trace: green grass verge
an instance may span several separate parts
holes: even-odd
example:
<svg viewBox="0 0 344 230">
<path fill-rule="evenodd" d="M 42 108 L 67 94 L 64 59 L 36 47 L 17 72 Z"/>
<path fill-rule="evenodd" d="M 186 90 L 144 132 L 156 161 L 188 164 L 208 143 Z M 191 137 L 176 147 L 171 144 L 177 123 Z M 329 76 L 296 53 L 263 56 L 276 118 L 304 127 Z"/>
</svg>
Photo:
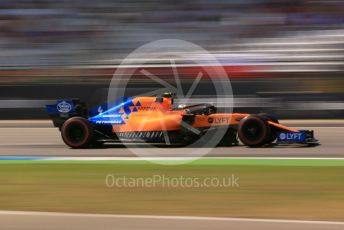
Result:
<svg viewBox="0 0 344 230">
<path fill-rule="evenodd" d="M 278 218 L 329 220 L 344 220 L 344 162 L 340 160 L 284 160 L 204 159 L 181 165 L 167 166 L 144 161 L 0 161 L 0 210 L 19 210 L 98 213 L 131 214 L 169 215 L 222 216 L 235 217 Z M 120 188 L 116 187 L 108 188 L 105 183 L 105 177 L 109 174 L 119 177 L 136 178 L 151 178 L 155 175 L 163 175 L 168 178 L 220 178 L 235 176 L 239 178 L 238 183 L 240 187 L 165 187 L 160 184 L 153 187 Z"/>
</svg>

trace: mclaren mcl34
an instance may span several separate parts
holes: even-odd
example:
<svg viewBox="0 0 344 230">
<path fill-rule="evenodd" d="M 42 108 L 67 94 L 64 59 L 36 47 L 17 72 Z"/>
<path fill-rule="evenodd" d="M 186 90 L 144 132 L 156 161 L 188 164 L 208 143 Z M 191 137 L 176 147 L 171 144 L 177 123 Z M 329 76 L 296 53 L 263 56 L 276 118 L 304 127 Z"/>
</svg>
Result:
<svg viewBox="0 0 344 230">
<path fill-rule="evenodd" d="M 55 126 L 60 129 L 62 138 L 65 144 L 72 148 L 85 148 L 101 145 L 106 142 L 123 142 L 148 143 L 172 145 L 187 145 L 201 139 L 207 133 L 215 132 L 221 129 L 225 130 L 217 142 L 217 146 L 230 146 L 239 144 L 239 140 L 245 145 L 251 147 L 257 147 L 280 144 L 291 144 L 298 143 L 307 145 L 317 143 L 313 131 L 305 130 L 299 130 L 280 124 L 277 119 L 267 114 L 223 113 L 218 113 L 215 106 L 208 104 L 201 104 L 186 106 L 173 106 L 173 97 L 171 93 L 166 93 L 161 96 L 153 97 L 124 97 L 113 102 L 104 104 L 88 110 L 85 104 L 76 99 L 66 100 L 58 100 L 55 104 L 47 105 L 47 111 Z"/>
</svg>

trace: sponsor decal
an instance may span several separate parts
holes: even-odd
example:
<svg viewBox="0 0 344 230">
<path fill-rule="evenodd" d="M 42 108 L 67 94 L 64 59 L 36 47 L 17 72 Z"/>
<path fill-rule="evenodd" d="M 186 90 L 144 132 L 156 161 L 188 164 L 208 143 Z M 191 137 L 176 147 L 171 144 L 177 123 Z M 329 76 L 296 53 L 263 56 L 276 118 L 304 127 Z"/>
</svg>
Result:
<svg viewBox="0 0 344 230">
<path fill-rule="evenodd" d="M 301 142 L 305 141 L 306 137 L 305 133 L 303 132 L 282 132 L 277 135 L 278 141 L 285 142 Z"/>
<path fill-rule="evenodd" d="M 286 134 L 284 133 L 280 133 L 279 136 L 280 140 L 285 140 L 286 138 Z"/>
<path fill-rule="evenodd" d="M 62 113 L 67 113 L 71 111 L 72 109 L 72 105 L 69 103 L 65 101 L 62 101 L 58 103 L 57 106 L 57 110 Z"/>
<path fill-rule="evenodd" d="M 209 119 L 208 117 L 208 123 L 213 124 L 211 123 L 218 124 L 227 124 L 229 122 L 229 118 L 225 117 L 215 118 L 210 117 Z"/>
<path fill-rule="evenodd" d="M 122 116 L 122 114 L 111 114 L 107 115 L 103 115 L 104 118 L 112 118 L 110 117 L 118 118 Z"/>
<path fill-rule="evenodd" d="M 221 118 L 216 118 L 214 119 L 214 123 L 219 124 L 225 124 L 229 122 L 229 118 L 225 117 Z"/>
<path fill-rule="evenodd" d="M 98 120 L 94 123 L 99 124 L 123 124 L 123 120 L 121 119 L 117 119 L 119 120 Z"/>
<path fill-rule="evenodd" d="M 99 106 L 97 111 L 98 111 L 99 114 L 103 113 L 103 110 L 101 106 Z"/>
<path fill-rule="evenodd" d="M 140 132 L 118 132 L 117 135 L 122 138 L 136 138 L 151 139 L 155 139 L 163 137 L 163 132 L 161 131 L 144 131 Z"/>
<path fill-rule="evenodd" d="M 121 104 L 114 105 L 114 107 L 104 111 L 104 108 L 100 105 L 97 110 L 98 114 L 93 117 L 92 116 L 89 120 L 93 123 L 98 124 L 107 124 L 120 125 L 125 124 L 125 120 L 129 119 L 130 114 L 139 111 L 138 108 L 142 105 L 139 101 L 134 104 L 133 102 L 133 98 L 129 98 L 131 99 L 125 100 L 126 101 L 119 103 Z"/>
<path fill-rule="evenodd" d="M 125 114 L 125 118 L 123 119 L 129 119 L 130 114 L 134 112 L 138 112 L 139 111 L 141 107 L 141 103 L 139 101 L 135 103 L 134 105 L 133 100 L 129 100 L 129 101 L 123 103 L 122 107 L 120 108 L 118 113 L 121 114 Z"/>
<path fill-rule="evenodd" d="M 134 112 L 140 111 L 151 111 L 156 110 L 160 107 L 150 107 L 152 106 L 146 107 L 142 106 L 140 107 L 134 107 L 136 108 L 133 108 L 137 110 Z M 131 111 L 133 112 L 135 111 Z"/>
</svg>

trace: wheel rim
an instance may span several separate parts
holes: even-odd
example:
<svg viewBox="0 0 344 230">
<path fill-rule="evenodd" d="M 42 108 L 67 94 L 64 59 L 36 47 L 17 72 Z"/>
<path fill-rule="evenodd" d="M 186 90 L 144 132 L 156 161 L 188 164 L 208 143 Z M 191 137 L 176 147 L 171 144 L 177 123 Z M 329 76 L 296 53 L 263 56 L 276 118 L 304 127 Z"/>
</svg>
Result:
<svg viewBox="0 0 344 230">
<path fill-rule="evenodd" d="M 258 123 L 254 121 L 250 121 L 246 123 L 245 123 L 243 127 L 242 126 L 243 130 L 246 140 L 247 138 L 250 141 L 258 141 L 256 140 L 261 138 L 259 138 L 263 133 L 264 131 L 261 125 Z"/>
<path fill-rule="evenodd" d="M 66 133 L 69 141 L 73 143 L 79 143 L 84 141 L 86 132 L 83 126 L 78 124 L 73 124 L 69 126 Z"/>
<path fill-rule="evenodd" d="M 270 129 L 268 125 L 265 121 L 258 117 L 254 116 L 251 116 L 244 119 L 243 119 L 239 125 L 239 138 L 245 145 L 252 146 L 260 146 L 264 144 L 265 144 L 267 139 L 270 134 Z"/>
</svg>

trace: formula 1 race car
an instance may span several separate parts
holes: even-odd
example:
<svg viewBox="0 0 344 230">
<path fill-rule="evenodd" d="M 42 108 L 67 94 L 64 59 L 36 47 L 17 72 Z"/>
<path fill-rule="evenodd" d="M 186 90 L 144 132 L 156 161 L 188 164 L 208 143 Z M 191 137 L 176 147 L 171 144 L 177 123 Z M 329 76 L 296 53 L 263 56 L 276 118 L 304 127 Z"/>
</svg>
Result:
<svg viewBox="0 0 344 230">
<path fill-rule="evenodd" d="M 238 145 L 238 137 L 243 144 L 252 147 L 257 147 L 277 143 L 292 143 L 311 144 L 317 142 L 312 131 L 304 130 L 298 130 L 279 124 L 278 120 L 267 114 L 218 113 L 215 106 L 208 104 L 201 104 L 178 107 L 173 106 L 173 94 L 166 93 L 161 96 L 153 97 L 124 97 L 116 101 L 99 106 L 88 110 L 85 104 L 76 99 L 68 100 L 58 100 L 56 104 L 47 105 L 47 111 L 55 126 L 60 129 L 62 138 L 65 144 L 73 148 L 83 148 L 101 145 L 106 142 L 120 141 L 125 142 L 142 142 L 186 145 L 200 139 L 205 133 L 222 129 L 226 129 L 225 133 L 217 143 L 222 146 Z"/>
</svg>

